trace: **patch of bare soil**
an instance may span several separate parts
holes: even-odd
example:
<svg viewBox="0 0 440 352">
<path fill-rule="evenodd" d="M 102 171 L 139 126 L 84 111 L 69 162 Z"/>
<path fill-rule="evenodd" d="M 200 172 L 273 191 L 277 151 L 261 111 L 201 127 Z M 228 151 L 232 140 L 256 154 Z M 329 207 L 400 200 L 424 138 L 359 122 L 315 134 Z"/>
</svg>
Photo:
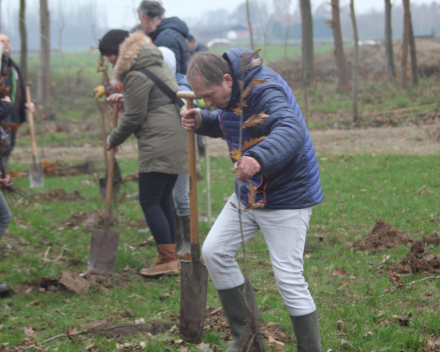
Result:
<svg viewBox="0 0 440 352">
<path fill-rule="evenodd" d="M 103 227 L 104 221 L 104 213 L 99 210 L 94 210 L 90 213 L 81 212 L 73 214 L 70 218 L 64 221 L 65 226 L 72 228 L 76 227 L 81 226 L 87 229 L 95 229 Z M 112 226 L 117 225 L 118 221 L 112 217 L 110 221 Z"/>
<path fill-rule="evenodd" d="M 103 294 L 107 293 L 109 289 L 115 285 L 119 287 L 126 287 L 133 278 L 133 270 L 126 270 L 121 274 L 110 275 L 101 270 L 94 270 L 86 272 L 71 268 L 61 271 L 61 275 L 58 277 L 43 277 L 39 280 L 27 281 L 21 284 L 13 286 L 13 291 L 28 294 L 37 291 L 49 293 L 68 292 L 75 294 L 87 294 L 89 290 L 94 290 Z"/>
<path fill-rule="evenodd" d="M 40 291 L 45 292 L 60 292 L 65 291 L 77 294 L 87 294 L 88 290 L 92 288 L 106 292 L 112 285 L 112 276 L 100 270 L 94 270 L 87 272 L 84 276 L 80 276 L 81 272 L 73 269 L 63 270 L 62 269 L 60 277 L 42 277 L 38 284 Z M 100 289 L 104 286 L 104 290 Z"/>
<path fill-rule="evenodd" d="M 234 338 L 234 336 L 229 328 L 229 324 L 227 319 L 222 308 L 216 308 L 212 306 L 207 308 L 205 316 L 205 329 L 210 330 L 214 330 L 220 332 L 224 337 L 225 341 L 232 341 Z M 280 324 L 268 322 L 270 323 L 263 323 L 261 327 L 261 334 L 267 338 L 269 336 L 273 337 L 277 341 L 287 343 L 292 340 L 291 334 L 287 333 Z"/>
<path fill-rule="evenodd" d="M 101 334 L 102 335 L 113 338 L 117 338 L 119 340 L 124 337 L 138 333 L 149 333 L 153 335 L 167 331 L 171 328 L 171 323 L 169 322 L 157 320 L 153 320 L 148 322 L 136 324 L 131 324 L 117 325 L 108 323 L 102 324 L 98 324 L 87 329 L 87 333 Z"/>
<path fill-rule="evenodd" d="M 50 163 L 46 160 L 43 160 L 44 171 L 45 175 L 56 176 L 71 176 L 89 174 L 96 170 L 95 169 L 93 161 L 87 159 L 85 162 L 68 166 L 61 165 L 57 163 Z"/>
<path fill-rule="evenodd" d="M 394 271 L 400 273 L 415 273 L 422 272 L 426 274 L 430 274 L 440 272 L 440 255 L 437 255 L 430 251 L 425 251 L 425 242 L 422 240 L 413 243 L 409 252 L 406 257 L 401 260 L 401 262 L 395 264 L 390 268 Z"/>
<path fill-rule="evenodd" d="M 426 126 L 419 126 L 387 127 L 343 130 L 341 129 L 333 129 L 321 131 L 311 130 L 310 133 L 317 155 L 324 154 L 332 154 L 336 155 L 351 154 L 377 153 L 396 154 L 427 155 L 436 155 L 440 154 L 440 144 L 436 139 L 435 135 L 432 131 L 440 130 L 440 123 Z M 229 152 L 226 143 L 222 138 L 209 138 L 209 145 L 210 155 L 216 157 L 229 157 Z"/>
<path fill-rule="evenodd" d="M 66 164 L 73 161 L 83 160 L 86 155 L 88 160 L 98 160 L 103 162 L 103 149 L 99 146 L 83 145 L 85 146 L 79 147 L 74 146 L 56 147 L 56 146 L 45 149 L 41 159 L 46 159 L 52 162 L 57 162 L 61 164 Z M 16 146 L 13 153 L 11 155 L 11 162 L 29 163 L 30 159 L 29 155 L 32 155 L 30 146 L 26 147 Z M 126 143 L 123 147 L 118 149 L 117 158 L 126 159 L 124 158 L 135 159 L 138 157 L 138 151 L 137 144 L 133 143 Z"/>
<path fill-rule="evenodd" d="M 386 126 L 375 128 L 355 128 L 347 130 L 336 128 L 328 130 L 311 130 L 310 134 L 317 154 L 333 154 L 337 155 L 348 154 L 379 153 L 425 155 L 440 155 L 440 144 L 438 139 L 440 135 L 440 121 L 433 124 L 421 126 L 400 126 L 396 127 Z M 48 160 L 56 160 L 60 158 L 66 162 L 80 159 L 79 156 L 86 155 L 97 160 L 101 159 L 102 149 L 97 147 L 51 147 L 46 150 Z M 214 157 L 230 157 L 226 142 L 220 138 L 209 138 L 209 145 L 210 155 Z M 31 152 L 30 148 L 16 147 L 11 156 L 11 162 L 25 162 Z M 122 151 L 118 152 L 118 158 L 137 159 L 138 153 L 136 145 L 126 145 Z M 136 180 L 136 174 L 124 177 L 124 181 Z"/>
<path fill-rule="evenodd" d="M 393 228 L 390 224 L 385 221 L 380 219 L 375 222 L 368 231 L 367 235 L 363 238 L 354 242 L 353 247 L 358 249 L 365 250 L 369 250 L 373 253 L 380 250 L 402 245 L 406 245 L 414 241 L 404 232 L 400 230 Z"/>
<path fill-rule="evenodd" d="M 75 190 L 73 193 L 69 194 L 64 190 L 62 189 L 56 188 L 48 192 L 38 193 L 39 194 L 34 194 L 33 197 L 35 200 L 44 202 L 47 201 L 54 201 L 52 200 L 61 201 L 74 201 L 78 200 L 81 196 L 79 192 L 80 191 Z"/>
<path fill-rule="evenodd" d="M 440 246 L 440 238 L 437 233 L 433 233 L 429 235 L 424 235 L 421 240 L 422 243 L 429 244 L 437 246 Z"/>
</svg>

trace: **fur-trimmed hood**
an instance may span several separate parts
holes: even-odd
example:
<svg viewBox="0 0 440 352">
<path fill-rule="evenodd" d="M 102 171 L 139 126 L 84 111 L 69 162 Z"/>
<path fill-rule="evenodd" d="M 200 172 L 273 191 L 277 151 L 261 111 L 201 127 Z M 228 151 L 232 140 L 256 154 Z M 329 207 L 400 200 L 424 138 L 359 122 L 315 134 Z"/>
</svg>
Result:
<svg viewBox="0 0 440 352">
<path fill-rule="evenodd" d="M 138 32 L 132 33 L 121 45 L 119 49 L 118 59 L 113 70 L 113 75 L 117 82 L 123 83 L 124 80 L 127 74 L 130 70 L 142 67 L 146 67 L 154 65 L 158 65 L 162 66 L 164 62 L 162 53 L 155 45 L 151 44 L 151 40 L 143 32 L 139 31 Z"/>
</svg>

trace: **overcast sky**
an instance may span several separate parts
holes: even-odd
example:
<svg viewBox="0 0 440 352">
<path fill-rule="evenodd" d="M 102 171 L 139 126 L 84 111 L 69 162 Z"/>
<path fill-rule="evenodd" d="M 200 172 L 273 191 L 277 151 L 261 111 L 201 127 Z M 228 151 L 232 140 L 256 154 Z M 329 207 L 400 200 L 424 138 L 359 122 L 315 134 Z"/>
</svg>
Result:
<svg viewBox="0 0 440 352">
<path fill-rule="evenodd" d="M 136 23 L 135 11 L 141 0 L 77 0 L 74 2 L 71 0 L 48 0 L 50 4 L 64 4 L 68 7 L 74 6 L 79 3 L 83 4 L 96 3 L 97 10 L 106 15 L 108 26 L 112 27 L 125 26 L 129 27 Z M 242 1 L 238 0 L 223 0 L 219 1 L 207 0 L 161 0 L 165 8 L 167 17 L 176 16 L 180 17 L 188 21 L 192 18 L 196 19 L 203 13 L 210 10 L 216 10 L 220 8 L 224 8 L 230 11 L 235 9 Z M 379 11 L 383 11 L 384 7 L 384 0 L 355 0 L 356 13 L 362 13 L 367 12 L 374 8 Z M 19 0 L 1 0 L 3 14 L 10 13 L 10 9 L 18 7 Z M 38 0 L 27 0 L 28 6 L 28 12 L 38 11 Z M 431 0 L 410 0 L 414 4 L 428 4 L 432 2 Z M 326 0 L 312 0 L 312 6 L 316 6 Z M 292 0 L 292 10 L 298 6 L 298 0 Z M 271 4 L 272 0 L 257 0 L 261 3 Z M 349 0 L 340 0 L 341 5 L 349 4 Z M 393 3 L 400 4 L 402 0 L 392 0 Z"/>
</svg>

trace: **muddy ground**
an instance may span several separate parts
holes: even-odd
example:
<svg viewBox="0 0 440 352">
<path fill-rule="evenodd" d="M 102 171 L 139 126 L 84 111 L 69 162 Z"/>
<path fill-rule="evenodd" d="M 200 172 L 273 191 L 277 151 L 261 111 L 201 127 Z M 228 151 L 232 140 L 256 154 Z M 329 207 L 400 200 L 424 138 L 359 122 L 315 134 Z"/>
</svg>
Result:
<svg viewBox="0 0 440 352">
<path fill-rule="evenodd" d="M 440 246 L 440 238 L 436 232 L 429 235 L 424 235 L 419 241 L 412 238 L 405 232 L 395 228 L 384 220 L 380 219 L 374 222 L 364 237 L 358 240 L 353 243 L 353 248 L 361 250 L 367 250 L 374 253 L 380 250 L 386 250 L 398 246 L 410 246 L 410 249 L 406 256 L 396 263 L 392 264 L 390 268 L 392 272 L 403 273 L 418 273 L 431 274 L 440 272 L 440 256 L 429 250 L 430 248 Z"/>
<path fill-rule="evenodd" d="M 418 126 L 388 127 L 344 130 L 340 129 L 334 129 L 322 131 L 314 131 L 310 132 L 317 154 L 334 154 L 338 155 L 345 154 L 380 153 L 427 155 L 440 154 L 440 142 L 436 137 L 435 131 L 440 130 L 440 123 L 430 125 Z M 46 148 L 43 157 L 53 162 L 58 161 L 68 162 L 78 161 L 78 156 L 84 155 L 97 160 L 102 159 L 102 148 L 89 146 L 87 147 L 56 147 Z M 225 156 L 229 154 L 225 141 L 220 139 L 209 139 L 210 156 Z M 12 153 L 11 162 L 30 162 L 31 148 L 16 147 Z M 124 145 L 122 150 L 117 154 L 117 158 L 137 158 L 137 148 L 136 144 Z"/>
</svg>

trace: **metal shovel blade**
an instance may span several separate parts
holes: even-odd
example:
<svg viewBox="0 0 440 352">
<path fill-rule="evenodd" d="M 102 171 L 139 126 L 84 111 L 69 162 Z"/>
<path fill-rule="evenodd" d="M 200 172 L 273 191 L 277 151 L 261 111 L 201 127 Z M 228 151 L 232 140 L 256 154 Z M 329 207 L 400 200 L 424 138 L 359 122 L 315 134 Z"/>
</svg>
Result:
<svg viewBox="0 0 440 352">
<path fill-rule="evenodd" d="M 110 228 L 104 228 L 104 230 L 96 230 L 92 232 L 88 265 L 88 271 L 92 270 L 99 269 L 104 271 L 109 274 L 113 274 L 115 271 L 115 266 L 117 257 L 117 253 L 119 241 L 119 232 L 111 231 Z"/>
<path fill-rule="evenodd" d="M 31 165 L 30 164 L 29 170 L 30 188 L 43 187 L 44 187 L 44 168 L 42 164 L 40 163 L 35 163 Z"/>
<path fill-rule="evenodd" d="M 206 306 L 207 294 L 207 285 L 208 271 L 204 264 L 199 260 L 187 261 L 181 261 L 181 300 L 180 323 L 180 336 L 184 341 L 195 344 L 201 343 L 203 337 Z M 193 246 L 196 244 L 190 244 Z"/>
</svg>

